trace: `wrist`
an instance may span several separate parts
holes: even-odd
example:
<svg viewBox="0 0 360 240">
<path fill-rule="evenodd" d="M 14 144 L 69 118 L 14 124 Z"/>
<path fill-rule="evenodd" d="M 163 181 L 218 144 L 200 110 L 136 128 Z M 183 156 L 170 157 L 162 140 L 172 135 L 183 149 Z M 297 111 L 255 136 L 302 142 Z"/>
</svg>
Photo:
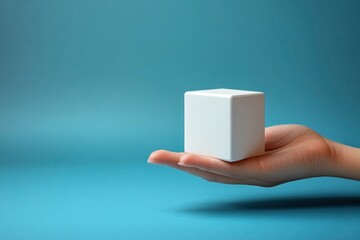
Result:
<svg viewBox="0 0 360 240">
<path fill-rule="evenodd" d="M 329 144 L 331 150 L 330 165 L 330 169 L 329 173 L 330 176 L 360 180 L 360 149 L 342 144 L 329 140 Z"/>
</svg>

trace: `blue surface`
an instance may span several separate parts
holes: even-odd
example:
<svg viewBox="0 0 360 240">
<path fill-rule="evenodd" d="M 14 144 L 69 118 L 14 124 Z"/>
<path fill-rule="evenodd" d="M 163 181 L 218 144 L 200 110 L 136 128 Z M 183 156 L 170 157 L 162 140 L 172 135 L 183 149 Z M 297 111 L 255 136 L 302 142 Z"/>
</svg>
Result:
<svg viewBox="0 0 360 240">
<path fill-rule="evenodd" d="M 307 0 L 301 1 L 186 0 L 182 1 L 146 0 L 30 1 L 0 0 L 0 239 L 276 239 L 358 239 L 360 234 L 360 193 L 359 182 L 341 179 L 325 178 L 303 180 L 268 189 L 245 186 L 230 186 L 210 183 L 167 168 L 147 164 L 146 159 L 151 151 L 161 148 L 177 151 L 183 151 L 183 95 L 184 91 L 220 87 L 263 91 L 266 95 L 266 125 L 297 123 L 308 125 L 331 139 L 355 146 L 360 146 L 360 94 L 360 1 Z"/>
<path fill-rule="evenodd" d="M 185 239 L 324 239 L 358 239 L 360 219 L 360 196 L 359 183 L 347 180 L 325 178 L 299 181 L 270 189 L 242 186 L 233 186 L 218 184 L 212 184 L 173 170 L 137 163 L 125 164 L 113 164 L 17 166 L 8 167 L 0 169 L 0 213 L 0 239 Z M 141 158 L 135 156 L 130 158 L 135 162 L 143 162 Z"/>
</svg>

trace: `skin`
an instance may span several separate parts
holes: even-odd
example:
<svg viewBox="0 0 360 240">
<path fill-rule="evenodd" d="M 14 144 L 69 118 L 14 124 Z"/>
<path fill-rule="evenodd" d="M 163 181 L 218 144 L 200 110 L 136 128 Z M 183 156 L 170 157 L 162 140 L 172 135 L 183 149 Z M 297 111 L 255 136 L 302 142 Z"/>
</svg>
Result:
<svg viewBox="0 0 360 240">
<path fill-rule="evenodd" d="M 199 177 L 211 182 L 230 184 L 242 184 L 266 187 L 272 187 L 284 183 L 311 177 L 330 176 L 360 180 L 360 149 L 347 146 L 327 139 L 306 126 L 290 124 L 292 125 L 282 125 L 269 127 L 265 129 L 265 155 L 250 158 L 235 162 L 226 162 L 215 158 L 188 153 L 180 152 L 172 152 L 164 150 L 158 150 L 152 153 L 149 157 L 148 163 L 166 165 Z"/>
</svg>

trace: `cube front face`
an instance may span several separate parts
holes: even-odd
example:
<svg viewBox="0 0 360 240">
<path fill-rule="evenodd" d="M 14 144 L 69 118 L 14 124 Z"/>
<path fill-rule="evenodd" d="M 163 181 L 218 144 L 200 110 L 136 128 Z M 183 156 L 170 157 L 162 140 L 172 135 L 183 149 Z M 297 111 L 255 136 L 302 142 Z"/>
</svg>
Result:
<svg viewBox="0 0 360 240">
<path fill-rule="evenodd" d="M 252 93 L 241 91 L 223 89 L 205 91 L 194 91 L 185 93 L 185 152 L 193 153 L 217 158 L 231 162 L 262 154 L 264 153 L 264 94 L 256 92 Z"/>
<path fill-rule="evenodd" d="M 218 97 L 201 95 L 197 95 L 195 92 L 191 93 L 185 93 L 185 144 L 184 142 L 185 152 L 189 152 L 223 159 L 229 159 L 231 155 L 230 147 L 231 143 L 230 126 L 231 109 L 230 98 Z"/>
</svg>

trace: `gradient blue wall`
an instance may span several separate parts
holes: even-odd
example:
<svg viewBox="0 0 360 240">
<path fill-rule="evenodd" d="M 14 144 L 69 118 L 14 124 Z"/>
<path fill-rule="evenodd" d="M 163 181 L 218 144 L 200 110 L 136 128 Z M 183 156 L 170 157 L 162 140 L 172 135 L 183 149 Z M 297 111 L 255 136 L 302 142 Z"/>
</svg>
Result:
<svg viewBox="0 0 360 240">
<path fill-rule="evenodd" d="M 55 1 L 34 0 L 30 1 L 0 0 L 0 150 L 2 162 L 31 161 L 98 161 L 117 160 L 121 154 L 141 151 L 144 158 L 149 151 L 159 148 L 181 151 L 183 146 L 183 93 L 187 90 L 215 88 L 219 87 L 262 91 L 266 93 L 266 124 L 298 123 L 308 125 L 328 137 L 352 145 L 360 146 L 360 25 L 360 1 L 293 1 L 187 0 L 181 1 L 147 0 L 125 1 L 105 0 L 71 1 L 67 0 Z"/>
</svg>

